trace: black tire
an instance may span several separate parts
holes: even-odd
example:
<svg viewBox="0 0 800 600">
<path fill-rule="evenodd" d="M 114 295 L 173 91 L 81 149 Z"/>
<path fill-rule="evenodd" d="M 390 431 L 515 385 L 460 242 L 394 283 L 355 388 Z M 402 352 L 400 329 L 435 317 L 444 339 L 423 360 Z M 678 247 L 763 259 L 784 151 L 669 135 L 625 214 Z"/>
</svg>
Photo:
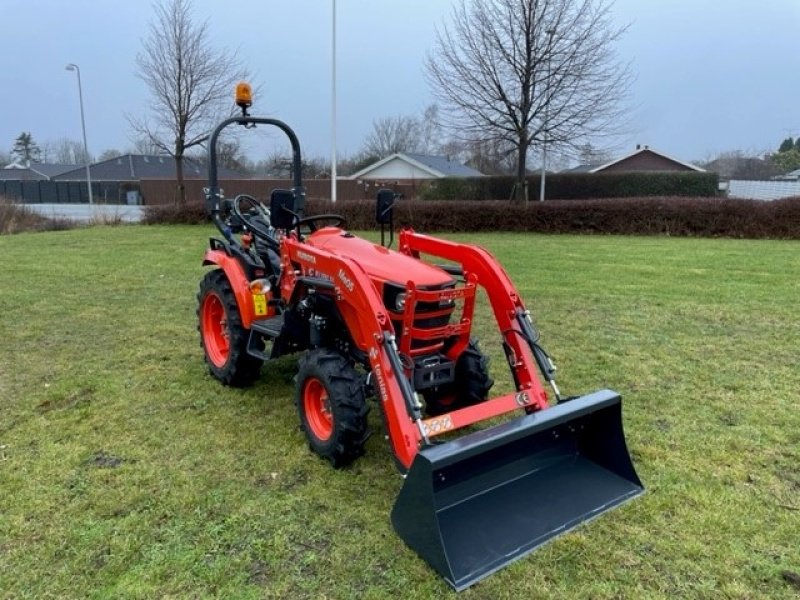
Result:
<svg viewBox="0 0 800 600">
<path fill-rule="evenodd" d="M 197 311 L 200 342 L 210 374 L 227 386 L 242 387 L 251 384 L 259 377 L 262 361 L 248 354 L 247 349 L 249 331 L 243 327 L 241 318 L 233 290 L 222 269 L 216 269 L 206 273 L 200 284 Z M 220 320 L 217 324 L 217 314 Z M 222 347 L 227 343 L 227 348 Z"/>
<path fill-rule="evenodd" d="M 314 349 L 302 356 L 299 362 L 296 393 L 296 405 L 301 427 L 308 440 L 311 450 L 329 461 L 336 468 L 347 465 L 363 454 L 364 445 L 368 437 L 367 416 L 369 411 L 362 383 L 363 378 L 356 370 L 351 362 L 339 353 L 323 349 Z"/>
<path fill-rule="evenodd" d="M 472 337 L 467 347 L 457 359 L 455 369 L 455 381 L 450 384 L 443 385 L 433 389 L 423 391 L 422 395 L 425 400 L 427 414 L 433 416 L 481 403 L 487 399 L 488 393 L 494 383 L 488 372 L 489 358 L 481 352 L 478 340 Z"/>
</svg>

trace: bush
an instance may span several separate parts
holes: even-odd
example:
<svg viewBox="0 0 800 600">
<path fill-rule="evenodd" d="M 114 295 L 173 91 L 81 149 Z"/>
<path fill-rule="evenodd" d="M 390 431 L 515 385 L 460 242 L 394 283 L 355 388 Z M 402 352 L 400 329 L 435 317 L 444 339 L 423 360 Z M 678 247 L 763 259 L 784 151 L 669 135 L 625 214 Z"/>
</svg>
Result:
<svg viewBox="0 0 800 600">
<path fill-rule="evenodd" d="M 712 198 L 657 197 L 590 200 L 531 202 L 527 207 L 505 201 L 441 201 L 399 200 L 395 210 L 395 227 L 410 226 L 419 231 L 479 232 L 502 231 L 553 233 L 696 236 L 715 237 L 800 239 L 800 197 L 769 202 Z M 308 215 L 331 212 L 343 215 L 352 230 L 374 230 L 374 200 L 339 201 L 333 208 L 328 201 L 307 200 L 306 211 Z M 203 203 L 188 203 L 185 207 L 159 206 L 146 207 L 144 222 L 150 224 L 162 223 L 195 224 L 208 222 Z"/>
<path fill-rule="evenodd" d="M 754 238 L 800 239 L 800 197 L 770 202 L 708 198 L 659 197 L 655 198 L 626 198 L 622 199 L 531 202 L 527 207 L 507 202 L 489 201 L 456 202 L 444 201 L 398 201 L 395 212 L 395 227 L 410 226 L 420 231 L 476 232 L 481 231 L 517 231 L 547 233 L 587 233 L 629 235 L 659 235 Z M 373 201 L 338 202 L 334 210 L 327 202 L 308 202 L 307 214 L 334 211 L 346 217 L 350 228 L 356 230 L 375 230 Z"/>
<path fill-rule="evenodd" d="M 168 204 L 148 205 L 144 207 L 142 223 L 150 225 L 161 224 L 201 224 L 210 222 L 203 202 L 188 202 L 182 206 L 174 204 Z"/>
<path fill-rule="evenodd" d="M 65 219 L 56 219 L 41 215 L 23 205 L 15 204 L 4 198 L 0 198 L 0 235 L 7 234 L 12 234 L 30 231 L 48 231 L 65 230 L 75 227 L 75 223 Z"/>
<path fill-rule="evenodd" d="M 562 173 L 546 175 L 546 198 L 563 200 L 661 196 L 714 197 L 718 194 L 718 174 L 687 171 L 683 172 L 643 172 L 590 174 L 586 173 Z M 471 178 L 444 178 L 427 182 L 420 194 L 424 200 L 507 200 L 511 198 L 515 178 L 510 176 L 490 176 Z M 540 184 L 540 175 L 527 177 L 530 200 L 538 199 Z"/>
</svg>

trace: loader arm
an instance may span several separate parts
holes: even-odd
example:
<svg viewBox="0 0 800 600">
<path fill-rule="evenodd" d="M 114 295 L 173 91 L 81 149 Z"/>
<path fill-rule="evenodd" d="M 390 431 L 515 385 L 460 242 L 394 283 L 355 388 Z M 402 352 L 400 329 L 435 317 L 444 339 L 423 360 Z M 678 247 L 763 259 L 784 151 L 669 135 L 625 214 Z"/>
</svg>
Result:
<svg viewBox="0 0 800 600">
<path fill-rule="evenodd" d="M 529 345 L 533 341 L 519 320 L 528 314 L 520 295 L 502 266 L 488 251 L 476 246 L 453 242 L 418 234 L 409 229 L 400 231 L 399 248 L 401 252 L 417 258 L 423 253 L 459 263 L 462 267 L 465 276 L 474 279 L 475 283 L 484 288 L 489 298 L 496 321 L 502 335 L 507 357 L 518 392 L 527 394 L 528 400 L 527 407 L 541 410 L 548 407 L 547 395 L 537 377 L 533 354 Z"/>
</svg>

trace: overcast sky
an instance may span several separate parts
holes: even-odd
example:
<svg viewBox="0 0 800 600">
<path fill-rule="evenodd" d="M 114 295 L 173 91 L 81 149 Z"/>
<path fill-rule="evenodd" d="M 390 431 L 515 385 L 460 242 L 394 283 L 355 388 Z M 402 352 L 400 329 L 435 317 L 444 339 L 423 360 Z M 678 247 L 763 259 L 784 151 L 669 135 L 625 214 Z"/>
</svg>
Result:
<svg viewBox="0 0 800 600">
<path fill-rule="evenodd" d="M 620 58 L 630 61 L 637 79 L 632 88 L 631 136 L 623 142 L 625 151 L 640 142 L 684 160 L 702 159 L 726 150 L 763 151 L 773 149 L 788 135 L 800 136 L 800 0 L 616 0 L 614 18 L 631 26 L 618 48 Z M 81 67 L 89 149 L 96 155 L 109 148 L 131 148 L 131 132 L 124 115 L 142 112 L 148 105 L 148 91 L 134 75 L 135 58 L 152 12 L 149 0 L 0 0 L 0 54 L 3 64 L 0 92 L 0 148 L 10 150 L 18 133 L 29 130 L 39 144 L 65 137 L 80 140 L 81 132 L 76 74 L 63 68 L 69 62 Z M 197 19 L 209 19 L 214 43 L 235 49 L 262 89 L 252 112 L 285 120 L 296 129 L 307 155 L 329 155 L 330 143 L 331 0 L 193 0 Z M 422 70 L 424 55 L 432 48 L 435 28 L 447 20 L 453 0 L 338 0 L 338 152 L 347 155 L 357 152 L 376 117 L 418 113 L 433 100 Z"/>
</svg>

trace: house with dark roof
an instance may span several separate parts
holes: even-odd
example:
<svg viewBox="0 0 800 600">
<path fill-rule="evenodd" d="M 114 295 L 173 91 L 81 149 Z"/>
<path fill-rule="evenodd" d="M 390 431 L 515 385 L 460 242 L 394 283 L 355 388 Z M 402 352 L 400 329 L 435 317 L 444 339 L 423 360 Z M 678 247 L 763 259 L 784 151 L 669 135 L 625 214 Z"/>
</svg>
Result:
<svg viewBox="0 0 800 600">
<path fill-rule="evenodd" d="M 33 203 L 79 203 L 88 202 L 88 189 L 86 183 L 86 167 L 78 165 L 60 165 L 32 163 L 28 166 L 16 164 L 0 170 L 0 195 L 15 201 Z M 173 188 L 176 177 L 175 160 L 168 156 L 127 154 L 90 165 L 90 169 L 94 201 L 100 203 L 117 203 L 138 204 L 142 202 L 141 187 L 143 181 L 170 182 Z M 195 160 L 184 158 L 184 179 L 188 181 L 207 179 L 207 169 Z M 245 178 L 240 173 L 220 166 L 218 170 L 220 180 L 236 180 Z"/>
<path fill-rule="evenodd" d="M 644 171 L 649 172 L 663 172 L 688 171 L 705 172 L 705 170 L 697 166 L 654 150 L 647 146 L 637 145 L 636 150 L 624 156 L 602 164 L 592 164 L 580 165 L 560 172 L 565 173 L 611 173 Z"/>
<path fill-rule="evenodd" d="M 797 169 L 782 175 L 779 175 L 773 178 L 774 180 L 785 181 L 800 181 L 800 169 Z"/>
<path fill-rule="evenodd" d="M 481 172 L 453 160 L 446 156 L 436 156 L 411 153 L 395 153 L 380 160 L 351 175 L 348 179 L 355 180 L 406 181 L 413 180 L 439 179 L 446 177 L 477 177 L 484 176 Z"/>
<path fill-rule="evenodd" d="M 39 163 L 32 162 L 24 165 L 18 162 L 14 162 L 0 169 L 0 180 L 41 181 L 48 181 L 59 174 L 79 168 L 79 165 L 69 164 Z"/>
<path fill-rule="evenodd" d="M 176 175 L 176 167 L 174 158 L 164 155 L 150 155 L 126 154 L 90 165 L 90 172 L 92 181 L 136 182 L 145 179 L 174 179 Z M 207 171 L 205 167 L 192 159 L 185 157 L 183 161 L 184 179 L 207 179 Z M 71 170 L 59 174 L 52 179 L 63 181 L 86 180 L 86 174 L 85 167 L 77 167 Z M 220 179 L 239 179 L 244 177 L 239 173 L 221 166 L 217 170 Z"/>
</svg>

